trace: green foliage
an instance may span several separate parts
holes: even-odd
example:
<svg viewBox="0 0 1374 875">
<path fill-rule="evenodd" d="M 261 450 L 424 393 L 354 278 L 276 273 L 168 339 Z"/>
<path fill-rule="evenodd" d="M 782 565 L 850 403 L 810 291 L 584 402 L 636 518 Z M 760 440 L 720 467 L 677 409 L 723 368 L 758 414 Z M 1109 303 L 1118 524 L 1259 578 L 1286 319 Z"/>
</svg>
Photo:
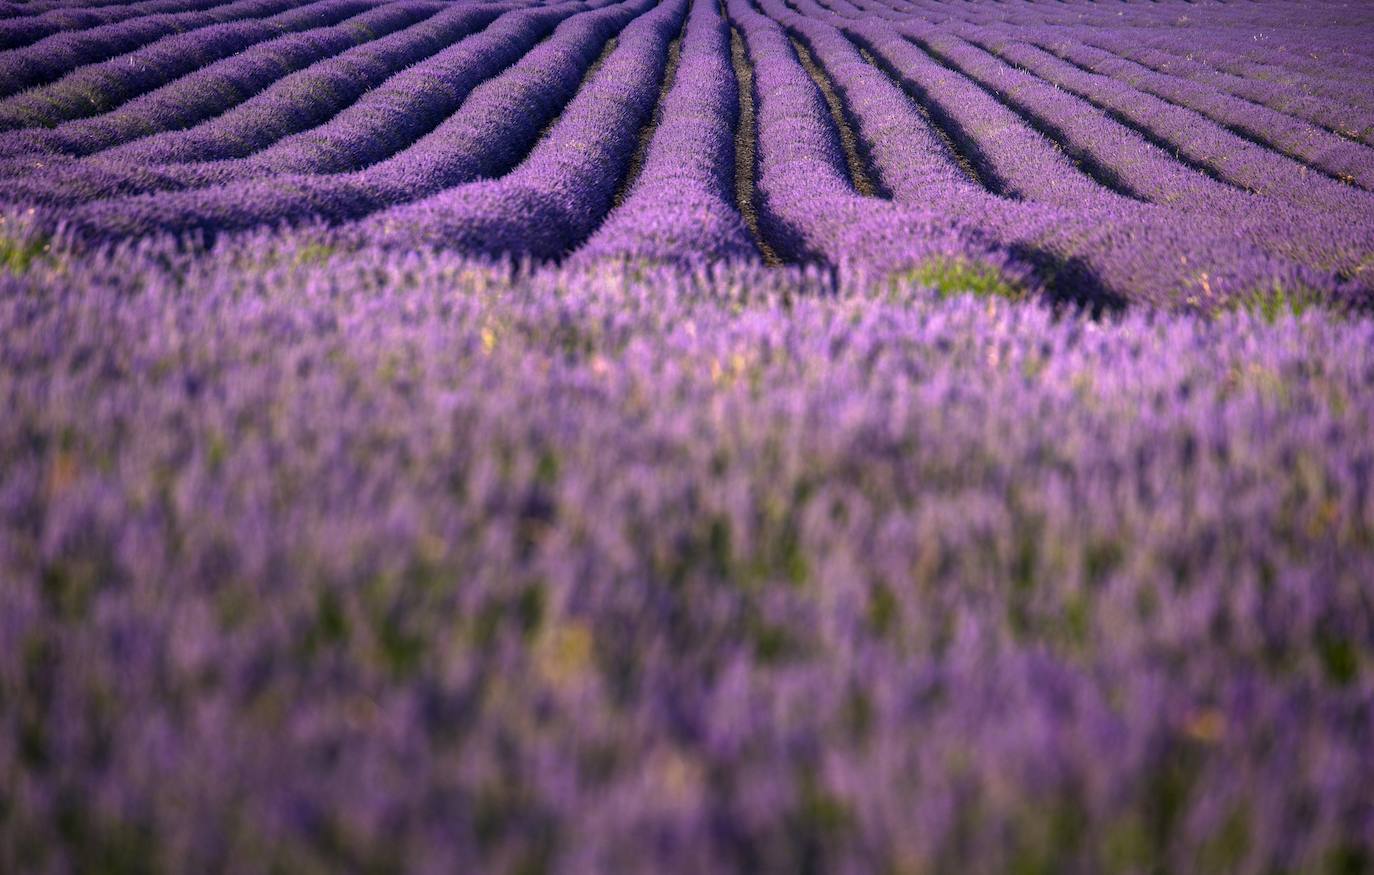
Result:
<svg viewBox="0 0 1374 875">
<path fill-rule="evenodd" d="M 47 240 L 39 236 L 19 237 L 0 235 L 0 271 L 17 275 L 25 273 L 34 263 L 50 252 L 50 246 Z"/>
<path fill-rule="evenodd" d="M 1312 308 L 1322 306 L 1318 293 L 1302 287 L 1290 289 L 1277 284 L 1267 289 L 1255 291 L 1241 298 L 1237 303 L 1237 308 L 1252 315 L 1260 317 L 1267 323 L 1272 324 L 1283 318 L 1289 317 L 1298 318 Z"/>
<path fill-rule="evenodd" d="M 338 251 L 337 247 L 319 243 L 310 243 L 297 248 L 293 259 L 296 266 L 326 263 Z"/>
<path fill-rule="evenodd" d="M 890 288 L 895 291 L 902 284 L 912 284 L 933 289 L 942 299 L 966 294 L 981 298 L 1000 298 L 1008 300 L 1023 300 L 1026 295 L 1025 289 L 1009 280 L 994 266 L 964 258 L 941 256 L 928 259 L 917 266 L 891 276 Z"/>
</svg>

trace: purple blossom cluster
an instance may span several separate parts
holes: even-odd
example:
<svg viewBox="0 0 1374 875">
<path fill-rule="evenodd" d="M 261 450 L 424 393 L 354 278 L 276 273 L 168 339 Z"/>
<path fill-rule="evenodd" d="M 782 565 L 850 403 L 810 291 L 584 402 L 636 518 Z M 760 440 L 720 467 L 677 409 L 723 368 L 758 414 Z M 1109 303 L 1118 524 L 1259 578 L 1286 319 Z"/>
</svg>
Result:
<svg viewBox="0 0 1374 875">
<path fill-rule="evenodd" d="M 1313 309 L 1296 316 L 1240 311 L 1209 318 L 1140 309 L 1105 319 L 979 296 L 939 297 L 923 284 L 850 270 L 596 263 L 569 268 L 499 269 L 444 251 L 329 251 L 327 242 L 262 237 L 202 253 L 151 242 L 73 261 L 41 250 L 0 280 L 0 637 L 0 867 L 7 871 L 724 871 L 1363 872 L 1374 849 L 1374 602 L 1374 321 Z M 726 35 L 698 5 L 685 30 L 682 62 Z"/>
</svg>

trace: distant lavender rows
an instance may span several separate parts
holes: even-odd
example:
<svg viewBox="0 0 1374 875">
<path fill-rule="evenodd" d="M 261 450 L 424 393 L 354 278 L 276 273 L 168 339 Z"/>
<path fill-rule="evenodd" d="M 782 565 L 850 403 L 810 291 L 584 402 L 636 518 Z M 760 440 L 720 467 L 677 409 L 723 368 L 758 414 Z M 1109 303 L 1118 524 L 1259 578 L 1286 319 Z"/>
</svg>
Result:
<svg viewBox="0 0 1374 875">
<path fill-rule="evenodd" d="M 915 270 L 936 252 L 1026 266 L 1053 295 L 1081 300 L 1206 308 L 1276 289 L 1345 302 L 1368 300 L 1374 287 L 1374 103 L 1357 83 L 1374 71 L 1374 56 L 1363 47 L 1367 12 L 1295 4 L 1101 6 L 1081 3 L 971 5 L 870 0 L 695 0 L 651 9 L 639 0 L 576 0 L 536 6 L 511 2 L 450 5 L 424 0 L 322 0 L 292 9 L 260 0 L 215 5 L 142 0 L 83 13 L 52 5 L 2 23 L 11 46 L 0 55 L 0 197 L 13 208 L 36 207 L 48 227 L 84 247 L 166 232 L 223 235 L 282 225 L 331 225 L 349 244 L 440 245 L 471 255 L 557 260 L 605 254 L 664 262 L 744 257 Z M 682 51 L 687 71 L 665 83 L 669 43 Z M 1254 34 L 1274 34 L 1274 51 L 1255 54 Z"/>
<path fill-rule="evenodd" d="M 1193 316 L 1139 309 L 1105 320 L 958 292 L 943 301 L 928 281 L 853 270 L 587 263 L 512 273 L 447 252 L 335 251 L 328 240 L 261 236 L 195 255 L 162 240 L 81 258 L 39 247 L 6 249 L 0 306 L 0 869 L 9 872 L 970 872 L 1360 873 L 1374 852 L 1374 321 L 1314 309 Z M 719 127 L 663 120 L 681 159 L 653 151 L 588 248 L 620 253 L 643 222 L 667 252 L 681 239 L 743 253 L 751 237 L 721 195 Z M 699 4 L 687 18 L 670 108 L 712 119 L 732 111 L 723 21 Z M 681 6 L 623 30 L 625 74 L 647 76 Z M 826 155 L 807 114 L 773 118 L 764 87 L 759 125 L 791 124 L 786 168 Z M 788 41 L 740 9 L 760 78 L 772 77 Z M 849 195 L 817 168 L 817 205 L 842 209 Z M 819 29 L 807 35 L 819 58 L 833 40 Z M 578 97 L 576 119 L 610 110 Z"/>
</svg>

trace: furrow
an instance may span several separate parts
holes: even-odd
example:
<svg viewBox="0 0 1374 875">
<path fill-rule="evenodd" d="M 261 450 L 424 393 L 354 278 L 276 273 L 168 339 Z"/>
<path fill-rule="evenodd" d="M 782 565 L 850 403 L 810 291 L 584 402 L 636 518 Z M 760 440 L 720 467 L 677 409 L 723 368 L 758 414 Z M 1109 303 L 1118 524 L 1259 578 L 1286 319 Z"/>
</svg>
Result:
<svg viewBox="0 0 1374 875">
<path fill-rule="evenodd" d="M 836 23 L 853 40 L 888 68 L 891 79 L 901 85 L 918 105 L 924 106 L 976 169 L 979 177 L 991 191 L 1001 196 L 1074 205 L 1096 202 L 1103 194 L 1113 194 L 1088 176 L 1046 137 L 1023 123 L 1022 118 L 991 96 L 974 81 L 937 62 L 893 28 L 869 23 Z"/>
<path fill-rule="evenodd" d="M 997 88 L 996 80 L 972 71 L 930 40 L 912 37 L 910 41 L 934 62 L 966 78 L 993 100 L 1017 116 L 1024 124 L 1044 137 L 1073 160 L 1084 173 L 1105 189 L 1134 200 L 1147 201 L 1148 197 L 1122 177 L 1120 173 L 1100 160 L 1096 155 L 1077 144 L 1064 128 L 1042 114 L 1033 111 L 1022 101 L 1006 95 Z"/>
<path fill-rule="evenodd" d="M 871 159 L 866 153 L 866 147 L 856 136 L 845 108 L 828 76 L 818 66 L 804 42 L 794 37 L 788 37 L 804 69 L 820 91 L 825 101 L 844 152 L 852 185 L 861 195 L 869 197 L 879 196 L 886 197 L 885 193 L 880 192 L 870 171 Z"/>
<path fill-rule="evenodd" d="M 150 15 L 194 11 L 214 6 L 220 0 L 150 0 L 146 2 L 106 7 L 56 9 L 32 15 L 0 18 L 0 51 L 22 48 L 46 37 L 61 33 L 71 34 Z"/>
<path fill-rule="evenodd" d="M 1059 55 L 1031 46 L 1005 48 L 1006 57 L 1030 68 L 1034 74 L 1114 114 L 1121 122 L 1188 165 L 1208 169 L 1208 175 L 1232 185 L 1297 205 L 1354 214 L 1374 209 L 1374 202 L 1369 193 L 1317 174 L 1304 173 L 1301 165 L 1269 149 L 1248 142 L 1196 111 L 1170 103 Z"/>
<path fill-rule="evenodd" d="M 369 92 L 406 69 L 422 63 L 487 26 L 501 14 L 499 7 L 453 6 L 416 26 L 355 47 L 283 78 L 260 93 L 224 113 L 185 130 L 168 130 L 107 151 L 106 156 L 147 164 L 219 160 L 246 157 L 288 136 L 323 125 Z"/>
<path fill-rule="evenodd" d="M 728 0 L 729 15 L 746 47 L 752 63 L 758 137 L 756 199 L 760 229 L 784 259 L 833 266 L 858 262 L 879 274 L 931 270 L 934 264 L 961 263 L 998 278 L 1009 263 L 1008 255 L 976 241 L 946 218 L 929 211 L 861 195 L 854 189 L 827 104 L 800 61 L 787 34 L 775 19 L 754 9 L 750 0 Z M 772 14 L 786 15 L 782 9 L 773 6 Z"/>
<path fill-rule="evenodd" d="M 738 208 L 765 264 L 775 266 L 782 263 L 782 259 L 761 231 L 757 206 L 756 178 L 757 174 L 757 146 L 758 132 L 755 108 L 756 98 L 753 69 L 744 40 L 733 23 L 730 27 L 730 46 L 731 60 L 737 83 L 739 109 L 735 137 L 735 195 Z"/>
<path fill-rule="evenodd" d="M 974 140 L 917 84 L 904 76 L 887 60 L 874 54 L 866 42 L 850 35 L 862 58 L 907 95 L 912 106 L 924 119 L 929 129 L 940 141 L 948 156 L 972 182 L 991 193 L 1005 197 L 1015 197 L 1004 181 L 999 178 L 995 169 Z"/>
<path fill-rule="evenodd" d="M 681 40 L 673 84 L 660 105 L 662 115 L 654 129 L 640 172 L 620 203 L 575 256 L 576 260 L 628 259 L 640 264 L 665 262 L 682 266 L 697 266 L 708 261 L 757 261 L 761 257 L 734 201 L 734 133 L 738 108 L 738 88 L 730 56 L 730 33 L 715 1 L 694 0 Z"/>
<path fill-rule="evenodd" d="M 1137 121 L 1120 107 L 1120 101 L 1105 101 L 1097 91 L 1071 83 L 1065 79 L 1045 72 L 1043 67 L 1027 63 L 1010 53 L 996 51 L 994 47 L 984 47 L 1010 66 L 1053 87 L 1062 89 L 1080 99 L 1137 136 L 1169 155 L 1173 161 L 1222 185 L 1253 193 L 1255 188 L 1228 177 L 1227 173 L 1213 163 L 1195 159 L 1180 151 L 1179 144 Z M 1078 65 L 1070 65 L 1091 77 L 1101 75 Z"/>
<path fill-rule="evenodd" d="M 1201 114 L 1240 139 L 1300 164 L 1312 172 L 1345 184 L 1356 185 L 1367 190 L 1374 188 L 1374 151 L 1259 104 L 1192 83 L 1187 80 L 1158 73 L 1135 61 L 1110 52 L 1081 45 L 1062 44 L 1057 54 L 1081 63 L 1094 72 L 1125 83 L 1170 105 Z"/>
<path fill-rule="evenodd" d="M 552 40 L 557 26 L 577 19 L 579 3 L 539 10 L 516 10 L 503 15 L 484 30 L 459 41 L 443 51 L 392 76 L 321 125 L 284 137 L 245 158 L 143 167 L 113 153 L 74 161 L 19 159 L 0 164 L 0 172 L 23 178 L 24 185 L 11 184 L 9 194 L 12 201 L 68 207 L 108 198 L 238 184 L 278 175 L 312 175 L 357 172 L 402 153 L 427 137 L 442 140 L 439 128 L 458 125 L 457 115 L 475 89 L 512 71 L 528 55 L 537 53 Z M 238 124 L 211 132 L 217 149 L 230 147 L 241 128 Z M 588 10 L 583 15 L 611 14 Z"/>
<path fill-rule="evenodd" d="M 1326 132 L 1344 139 L 1369 145 L 1374 138 L 1374 113 L 1346 102 L 1332 101 L 1310 93 L 1296 86 L 1234 75 L 1189 57 L 1174 55 L 1158 49 L 1128 45 L 1118 40 L 1094 34 L 1084 37 L 1084 43 L 1138 63 L 1159 74 L 1185 78 L 1204 86 L 1219 89 L 1241 99 L 1267 107 L 1292 119 L 1305 121 Z"/>
<path fill-rule="evenodd" d="M 620 206 L 637 181 L 642 171 L 643 165 L 655 132 L 661 124 L 667 96 L 675 82 L 680 59 L 682 38 L 680 34 L 668 45 L 665 71 L 653 112 L 648 121 L 642 126 L 638 136 L 636 148 L 631 158 L 624 178 L 613 199 L 614 206 Z"/>
</svg>

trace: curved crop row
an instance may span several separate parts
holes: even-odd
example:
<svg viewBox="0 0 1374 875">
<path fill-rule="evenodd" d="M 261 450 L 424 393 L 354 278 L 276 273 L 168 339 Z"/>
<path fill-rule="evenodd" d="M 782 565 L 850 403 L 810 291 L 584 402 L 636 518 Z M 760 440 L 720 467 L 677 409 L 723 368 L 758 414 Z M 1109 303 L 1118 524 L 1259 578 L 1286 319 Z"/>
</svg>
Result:
<svg viewBox="0 0 1374 875">
<path fill-rule="evenodd" d="M 119 9 L 137 5 L 150 0 L 4 0 L 0 5 L 0 15 L 17 20 L 36 17 L 49 14 L 61 15 L 76 12 L 94 11 L 110 14 Z M 198 6 L 214 5 L 215 0 L 203 0 Z"/>
<path fill-rule="evenodd" d="M 1175 149 L 1176 155 L 1224 180 L 1304 209 L 1328 211 L 1346 220 L 1358 221 L 1374 208 L 1374 198 L 1369 193 L 1320 177 L 1299 163 L 1241 137 L 1191 109 L 1147 95 L 1132 86 L 1032 44 L 983 38 L 982 44 L 1001 57 L 1027 69 L 1046 82 L 1087 99 L 1162 147 Z"/>
<path fill-rule="evenodd" d="M 1027 264 L 1057 293 L 1098 300 L 1217 302 L 1278 287 L 1304 294 L 1365 294 L 1373 280 L 1372 193 L 1322 175 L 1241 130 L 1119 77 L 1135 67 L 1094 72 L 1087 62 L 1129 64 L 1095 43 L 1156 45 L 1191 33 L 1201 45 L 1223 44 L 1238 22 L 1281 22 L 1295 14 L 1275 7 L 1183 10 L 1164 2 L 1117 26 L 1113 11 L 1087 4 L 949 4 L 916 0 L 738 0 L 721 13 L 693 8 L 691 73 L 668 75 L 657 35 L 615 46 L 614 38 L 648 1 L 577 0 L 547 5 L 514 1 L 446 6 L 426 0 L 327 0 L 269 20 L 300 23 L 313 12 L 357 8 L 327 26 L 267 37 L 258 18 L 195 27 L 116 57 L 82 64 L 67 79 L 0 102 L 0 123 L 46 104 L 59 125 L 0 133 L 0 201 L 39 208 L 45 227 L 68 226 L 92 244 L 167 232 L 230 233 L 263 225 L 320 223 L 350 226 L 340 239 L 443 246 L 486 255 L 593 259 L 598 252 L 686 263 L 697 240 L 705 257 L 762 257 L 765 262 L 863 262 L 878 270 L 917 268 L 928 258 L 989 260 L 995 274 L 1022 277 Z M 1360 25 L 1325 9 L 1287 47 L 1354 41 Z M 1292 117 L 1223 92 L 1222 104 L 1259 107 L 1270 138 L 1288 137 Z M 1367 149 L 1353 140 L 1310 126 L 1352 161 Z M 1170 87 L 1207 89 L 1202 80 L 1152 72 Z M 631 29 L 656 32 L 669 6 Z M 617 61 L 596 77 L 600 55 Z"/>
<path fill-rule="evenodd" d="M 473 90 L 456 113 L 410 146 L 366 170 L 338 174 L 285 175 L 196 190 L 101 201 L 72 211 L 67 217 L 80 234 L 93 239 L 153 233 L 162 230 L 193 230 L 216 233 L 269 224 L 321 221 L 336 223 L 360 218 L 378 210 L 424 197 L 457 184 L 505 173 L 521 159 L 546 125 L 572 96 L 582 76 L 609 40 L 647 5 L 649 0 L 636 0 L 575 16 L 559 25 L 552 37 L 529 52 L 507 71 Z"/>
<path fill-rule="evenodd" d="M 197 10 L 212 6 L 220 0 L 142 0 L 142 2 L 114 4 L 102 6 L 91 5 L 74 8 L 57 8 L 25 15 L 0 7 L 0 51 L 21 48 L 45 37 L 60 33 L 71 33 L 147 15 Z"/>
<path fill-rule="evenodd" d="M 1220 37 L 1200 46 L 1157 37 L 1141 41 L 1153 50 L 1165 52 L 1174 59 L 1195 61 L 1222 74 L 1263 84 L 1272 83 L 1278 87 L 1294 89 L 1303 94 L 1333 102 L 1339 107 L 1351 107 L 1364 114 L 1374 112 L 1374 98 L 1357 78 L 1344 75 L 1344 68 L 1318 64 L 1294 66 L 1283 66 L 1273 63 L 1272 52 L 1250 52 L 1235 42 Z"/>
<path fill-rule="evenodd" d="M 461 185 L 413 203 L 381 212 L 350 230 L 365 242 L 414 248 L 439 245 L 453 246 L 475 255 L 529 257 L 544 260 L 558 258 L 588 236 L 608 211 L 634 151 L 641 126 L 648 120 L 658 93 L 669 43 L 681 25 L 687 0 L 671 0 L 633 22 L 623 32 L 614 49 L 519 166 L 498 180 Z"/>
<path fill-rule="evenodd" d="M 0 130 L 55 126 L 61 122 L 107 112 L 128 101 L 222 59 L 267 47 L 267 55 L 282 51 L 284 63 L 289 64 L 290 52 L 300 46 L 300 40 L 291 41 L 290 37 L 333 25 L 369 11 L 374 4 L 368 0 L 320 0 L 266 19 L 228 22 L 188 33 L 169 36 L 130 54 L 75 70 L 54 83 L 0 101 Z M 366 19 L 360 26 L 397 17 L 386 14 L 388 3 L 379 12 L 381 19 Z"/>
<path fill-rule="evenodd" d="M 149 16 L 98 27 L 85 32 L 55 34 L 21 49 L 0 52 L 0 97 L 7 97 L 27 89 L 52 82 L 84 65 L 99 63 L 136 50 L 169 36 L 186 36 L 217 25 L 248 26 L 281 14 L 291 15 L 296 4 L 289 0 L 235 0 L 204 11 Z"/>
<path fill-rule="evenodd" d="M 1291 81 L 1276 81 L 1237 75 L 1216 68 L 1186 55 L 1177 55 L 1139 44 L 1111 33 L 1094 32 L 1080 36 L 1082 42 L 1139 63 L 1157 73 L 1188 79 L 1206 88 L 1216 89 L 1308 122 L 1342 137 L 1374 145 L 1374 110 L 1323 97 Z"/>
<path fill-rule="evenodd" d="M 714 260 L 736 261 L 757 258 L 757 251 L 733 199 L 734 130 L 739 112 L 736 80 L 729 61 L 729 31 L 715 3 L 697 2 L 692 7 L 682 39 L 678 69 L 638 176 L 622 201 L 577 255 L 589 261 L 607 257 L 685 264 Z"/>
<path fill-rule="evenodd" d="M 256 95 L 225 112 L 186 130 L 170 130 L 109 150 L 108 157 L 143 164 L 205 161 L 245 157 L 295 133 L 317 127 L 392 77 L 487 26 L 505 11 L 502 7 L 454 5 L 420 23 L 380 39 L 372 40 L 284 77 Z"/>
<path fill-rule="evenodd" d="M 935 21 L 960 21 L 992 27 L 1012 26 L 1051 27 L 1068 36 L 1106 32 L 1128 37 L 1137 45 L 1148 45 L 1185 56 L 1206 55 L 1220 46 L 1228 59 L 1246 58 L 1263 64 L 1271 71 L 1302 75 L 1312 82 L 1335 86 L 1348 94 L 1361 74 L 1374 75 L 1374 59 L 1365 48 L 1370 20 L 1361 21 L 1360 7 L 1333 8 L 1334 15 L 1322 23 L 1322 12 L 1312 4 L 1286 9 L 1271 4 L 1211 5 L 1206 9 L 1182 10 L 1175 4 L 1132 4 L 1128 14 L 1111 4 L 1064 6 L 1062 13 L 1044 5 L 1018 5 L 903 3 L 896 18 L 920 17 Z M 983 14 L 997 8 L 997 14 Z"/>
<path fill-rule="evenodd" d="M 1109 161 L 1104 161 L 1091 145 L 1131 136 L 1114 122 L 1084 105 L 1080 99 L 1046 87 L 1034 78 L 958 38 L 946 28 L 906 24 L 898 32 L 910 40 L 935 63 L 968 80 L 1016 116 L 1019 126 L 1029 128 L 1040 134 L 1102 188 L 1134 201 L 1149 199 Z"/>
<path fill-rule="evenodd" d="M 1056 53 L 1093 71 L 1125 82 L 1137 90 L 1199 113 L 1228 129 L 1320 173 L 1369 189 L 1374 186 L 1374 150 L 1253 102 L 1228 95 L 1210 86 L 1157 72 L 1144 65 L 1078 41 L 1060 41 L 1052 47 Z M 1029 38 L 1019 33 L 1017 38 Z"/>
<path fill-rule="evenodd" d="M 959 200 L 983 197 L 990 194 L 969 177 L 929 119 L 920 114 L 917 103 L 864 57 L 860 50 L 833 25 L 819 19 L 793 13 L 778 0 L 760 0 L 761 9 L 800 36 L 830 78 L 856 122 L 884 189 L 891 193 L 894 200 L 940 208 Z"/>
<path fill-rule="evenodd" d="M 12 130 L 0 135 L 0 149 L 11 154 L 56 152 L 73 155 L 85 155 L 161 131 L 181 129 L 220 114 L 279 79 L 307 65 L 418 22 L 444 8 L 430 0 L 403 0 L 371 8 L 354 2 L 323 10 L 315 21 L 325 26 L 270 39 L 162 84 L 164 72 L 140 82 L 120 70 L 114 72 L 121 81 L 119 90 L 91 85 L 91 78 L 106 78 L 106 73 L 87 78 L 76 73 L 56 85 L 0 102 L 0 127 L 34 127 L 34 118 L 42 118 L 41 126 L 49 127 L 59 119 L 72 120 L 51 130 Z M 336 15 L 351 16 L 334 24 Z M 157 65 L 158 59 L 148 59 L 147 64 Z"/>
<path fill-rule="evenodd" d="M 1107 190 L 1084 173 L 1044 136 L 1023 123 L 1022 119 L 973 81 L 940 64 L 889 27 L 862 21 L 846 25 L 846 30 L 893 71 L 901 83 L 921 95 L 932 104 L 932 109 L 956 128 L 955 133 L 972 147 L 985 173 L 995 178 L 998 189 L 1017 197 L 1070 206 L 1094 202 Z"/>
<path fill-rule="evenodd" d="M 339 173 L 364 169 L 413 145 L 457 112 L 474 88 L 515 62 L 562 21 L 593 4 L 570 3 L 539 10 L 517 10 L 506 13 L 482 31 L 389 78 L 322 125 L 283 138 L 247 158 L 150 167 L 97 155 L 81 161 L 19 159 L 0 166 L 0 172 L 18 177 L 11 187 L 12 197 L 23 202 L 64 207 L 107 198 L 245 182 L 277 174 Z M 230 148 L 235 141 L 235 129 L 216 131 L 217 148 Z"/>
<path fill-rule="evenodd" d="M 785 260 L 823 259 L 838 262 L 842 257 L 833 222 L 853 221 L 854 207 L 863 203 L 849 177 L 839 137 L 819 89 L 807 75 L 786 36 L 776 24 L 754 10 L 747 0 L 727 3 L 731 19 L 740 29 L 752 68 L 757 130 L 756 192 L 761 234 Z"/>
<path fill-rule="evenodd" d="M 1245 58 L 1317 86 L 1335 88 L 1344 93 L 1353 93 L 1360 78 L 1374 75 L 1374 56 L 1355 52 L 1361 42 L 1367 41 L 1367 26 L 1356 30 L 1352 40 L 1328 31 L 1318 38 L 1305 38 L 1295 33 L 1286 33 L 1282 40 L 1275 40 L 1267 34 L 1265 40 L 1237 40 L 1233 28 L 1220 28 L 1200 34 L 1178 34 L 1166 29 L 1139 35 L 1145 37 L 1149 44 L 1187 55 L 1199 52 L 1210 53 L 1217 45 L 1224 46 L 1224 58 Z M 1276 23 L 1274 27 L 1292 31 L 1292 21 Z M 1370 98 L 1366 90 L 1363 97 L 1366 104 Z M 1333 43 L 1339 45 L 1339 51 L 1333 49 Z"/>
<path fill-rule="evenodd" d="M 1008 100 L 1052 126 L 1076 157 L 1088 158 L 1116 183 L 1152 202 L 1236 224 L 1245 237 L 1266 250 L 1326 269 L 1349 270 L 1360 264 L 1369 235 L 1360 194 L 1340 185 L 1306 192 L 1308 210 L 1281 199 L 1259 198 L 1218 182 L 1181 163 L 1163 149 L 1171 142 L 1160 138 L 1143 139 L 1137 131 L 1119 124 L 1140 111 L 1139 95 L 1124 85 L 1071 68 L 1054 70 L 1048 82 L 997 61 L 982 51 L 949 36 L 936 40 L 942 53 L 984 82 L 1000 82 L 1009 95 Z M 1026 50 L 989 44 L 997 56 L 1038 74 L 1054 59 L 1032 57 Z M 1111 115 L 1100 111 L 1096 102 L 1085 106 L 1079 94 L 1114 110 Z M 1311 206 L 1336 213 L 1329 218 L 1312 214 Z M 1188 130 L 1180 123 L 1171 128 L 1176 138 Z"/>
<path fill-rule="evenodd" d="M 1288 259 L 1272 257 L 1241 240 L 1207 227 L 1211 217 L 1201 214 L 1193 217 L 1121 198 L 1102 188 L 1086 190 L 1072 205 L 1020 203 L 991 196 L 953 173 L 933 136 L 911 136 L 927 127 L 906 96 L 858 57 L 852 45 L 822 16 L 789 16 L 779 10 L 778 15 L 804 35 L 849 102 L 861 136 L 867 141 L 879 174 L 897 201 L 923 207 L 983 230 L 990 240 L 1011 251 L 1023 253 L 1060 292 L 1074 297 L 1099 298 L 1116 294 L 1132 300 L 1147 299 L 1162 286 L 1181 298 L 1226 298 L 1277 282 L 1333 289 L 1331 279 Z M 1003 130 L 976 113 L 1006 111 L 994 101 L 959 100 L 952 94 L 956 114 L 974 131 Z M 1028 176 L 1015 162 L 1034 163 L 1037 155 L 992 144 L 987 149 L 1011 180 Z M 915 48 L 898 40 L 893 55 L 904 61 L 900 47 Z M 933 79 L 936 94 L 953 80 Z M 875 28 L 854 28 L 875 36 Z"/>
<path fill-rule="evenodd" d="M 749 0 L 731 0 L 726 4 L 731 18 L 740 27 L 754 72 L 758 133 L 757 187 L 759 224 L 764 239 L 786 260 L 863 263 L 879 273 L 909 270 L 934 270 L 936 265 L 952 265 L 987 276 L 987 283 L 1011 290 L 1026 279 L 1026 269 L 1006 253 L 987 246 L 948 217 L 908 208 L 856 192 L 834 123 L 819 88 L 805 70 L 790 41 L 776 22 L 755 10 Z"/>
</svg>

